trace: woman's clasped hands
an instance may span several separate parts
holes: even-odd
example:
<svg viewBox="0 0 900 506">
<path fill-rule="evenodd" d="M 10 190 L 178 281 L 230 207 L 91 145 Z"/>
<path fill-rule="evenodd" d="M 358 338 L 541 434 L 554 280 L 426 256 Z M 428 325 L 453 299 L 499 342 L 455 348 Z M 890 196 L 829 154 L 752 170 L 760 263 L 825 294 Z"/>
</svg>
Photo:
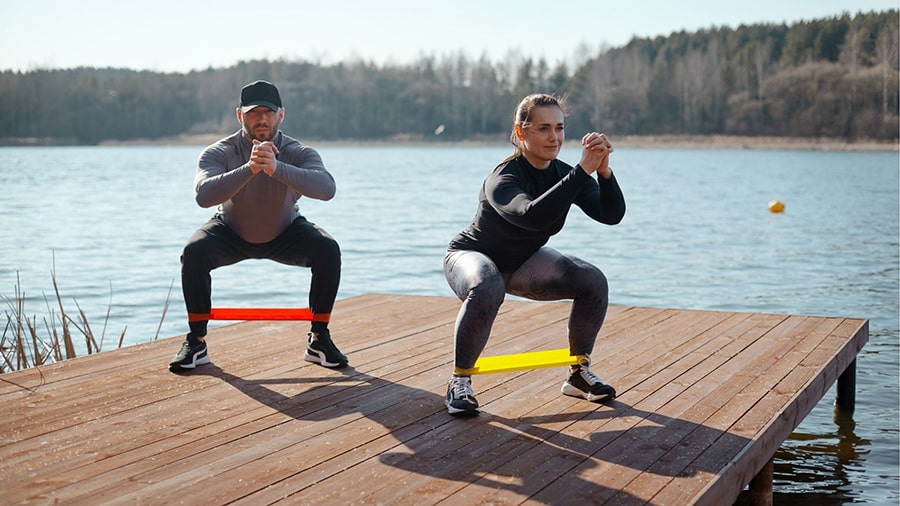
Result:
<svg viewBox="0 0 900 506">
<path fill-rule="evenodd" d="M 603 178 L 608 178 L 612 175 L 609 166 L 609 156 L 613 149 L 606 135 L 602 133 L 592 132 L 585 135 L 582 139 L 582 144 L 583 150 L 581 160 L 579 164 L 586 173 L 591 174 L 598 172 Z"/>
</svg>

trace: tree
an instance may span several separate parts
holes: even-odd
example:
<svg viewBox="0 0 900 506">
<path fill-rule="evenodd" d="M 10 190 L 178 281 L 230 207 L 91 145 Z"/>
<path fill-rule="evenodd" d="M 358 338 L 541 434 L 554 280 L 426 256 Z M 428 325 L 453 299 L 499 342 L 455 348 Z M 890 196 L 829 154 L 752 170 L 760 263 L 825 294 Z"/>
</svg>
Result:
<svg viewBox="0 0 900 506">
<path fill-rule="evenodd" d="M 619 49 L 601 45 L 596 50 L 583 43 L 569 61 L 550 66 L 544 58 L 534 59 L 515 49 L 494 63 L 484 55 L 473 61 L 462 51 L 437 58 L 429 54 L 408 65 L 378 65 L 358 58 L 330 65 L 304 61 L 243 61 L 232 67 L 177 74 L 89 68 L 0 73 L 0 89 L 6 105 L 0 109 L 0 142 L 40 142 L 60 144 L 93 144 L 106 140 L 129 140 L 204 133 L 228 134 L 237 128 L 234 112 L 242 85 L 259 78 L 277 83 L 288 111 L 283 127 L 287 133 L 305 140 L 369 140 L 501 138 L 506 135 L 514 106 L 526 95 L 537 91 L 564 96 L 570 107 L 566 122 L 571 131 L 605 130 L 613 134 L 718 134 L 809 136 L 898 139 L 900 12 L 895 9 L 786 24 L 758 24 L 733 28 L 722 27 L 649 38 L 634 38 Z M 445 125 L 439 137 L 433 133 L 439 125 Z"/>
</svg>

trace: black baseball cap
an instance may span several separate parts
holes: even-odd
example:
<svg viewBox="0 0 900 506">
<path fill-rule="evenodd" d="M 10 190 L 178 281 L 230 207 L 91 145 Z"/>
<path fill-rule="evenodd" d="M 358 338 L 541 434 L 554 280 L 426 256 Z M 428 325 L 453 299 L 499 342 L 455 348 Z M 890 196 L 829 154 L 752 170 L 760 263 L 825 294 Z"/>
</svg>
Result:
<svg viewBox="0 0 900 506">
<path fill-rule="evenodd" d="M 277 89 L 272 83 L 262 80 L 258 80 L 243 87 L 241 93 L 240 105 L 242 112 L 246 113 L 257 106 L 263 106 L 277 112 L 282 106 L 281 98 Z"/>
</svg>

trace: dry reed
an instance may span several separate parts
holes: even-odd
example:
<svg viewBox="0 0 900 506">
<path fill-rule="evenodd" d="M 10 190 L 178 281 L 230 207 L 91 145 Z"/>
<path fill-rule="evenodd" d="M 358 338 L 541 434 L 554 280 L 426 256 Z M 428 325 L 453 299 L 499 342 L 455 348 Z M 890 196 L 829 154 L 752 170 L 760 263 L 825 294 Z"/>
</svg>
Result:
<svg viewBox="0 0 900 506">
<path fill-rule="evenodd" d="M 76 358 L 76 348 L 72 332 L 73 328 L 79 332 L 85 343 L 85 348 L 88 355 L 102 351 L 105 334 L 109 320 L 112 303 L 112 288 L 110 284 L 110 303 L 107 309 L 99 339 L 96 338 L 86 315 L 76 300 L 72 299 L 77 311 L 76 318 L 71 317 L 67 312 L 58 288 L 55 271 L 50 271 L 55 297 L 55 307 L 44 293 L 44 297 L 47 313 L 46 317 L 28 316 L 25 312 L 25 295 L 20 289 L 20 282 L 18 272 L 14 298 L 0 297 L 6 303 L 5 322 L 0 339 L 0 373 L 1 374 L 61 361 Z M 127 325 L 121 333 L 118 340 L 118 348 L 123 345 Z M 160 328 L 168 306 L 168 295 L 160 324 Z"/>
</svg>

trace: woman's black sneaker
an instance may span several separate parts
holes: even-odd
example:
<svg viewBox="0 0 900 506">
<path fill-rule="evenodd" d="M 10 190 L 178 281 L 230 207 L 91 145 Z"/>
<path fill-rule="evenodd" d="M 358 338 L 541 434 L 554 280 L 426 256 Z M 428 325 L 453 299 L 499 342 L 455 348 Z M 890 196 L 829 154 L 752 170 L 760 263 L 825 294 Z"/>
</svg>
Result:
<svg viewBox="0 0 900 506">
<path fill-rule="evenodd" d="M 449 382 L 445 402 L 449 414 L 456 416 L 476 416 L 479 412 L 479 406 L 474 394 L 471 384 L 471 377 L 467 376 L 463 376 L 453 375 Z"/>
<path fill-rule="evenodd" d="M 611 385 L 604 384 L 600 377 L 591 372 L 587 364 L 577 366 L 570 370 L 568 378 L 562 386 L 562 393 L 569 396 L 580 397 L 592 402 L 605 402 L 616 398 L 616 391 Z"/>
</svg>

